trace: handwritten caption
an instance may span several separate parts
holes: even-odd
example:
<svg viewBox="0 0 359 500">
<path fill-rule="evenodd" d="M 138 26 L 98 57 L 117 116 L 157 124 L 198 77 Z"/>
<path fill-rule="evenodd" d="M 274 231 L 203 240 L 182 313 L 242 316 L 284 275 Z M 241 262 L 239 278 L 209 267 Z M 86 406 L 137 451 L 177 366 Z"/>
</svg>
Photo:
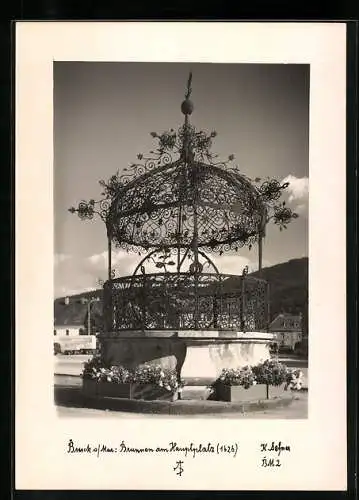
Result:
<svg viewBox="0 0 359 500">
<path fill-rule="evenodd" d="M 287 453 L 292 451 L 290 445 L 285 444 L 280 441 L 276 442 L 272 441 L 273 442 L 264 442 L 260 443 L 261 462 L 260 466 L 265 468 L 270 467 L 281 467 L 283 463 L 283 456 Z"/>
<path fill-rule="evenodd" d="M 219 442 L 215 443 L 209 442 L 205 444 L 202 443 L 196 444 L 192 442 L 185 444 L 174 441 L 169 442 L 166 446 L 146 447 L 131 446 L 123 440 L 116 446 L 109 446 L 108 444 L 100 443 L 93 445 L 87 443 L 84 445 L 77 444 L 73 439 L 69 439 L 67 443 L 66 450 L 67 454 L 82 454 L 93 455 L 99 458 L 101 455 L 122 454 L 150 455 L 159 454 L 165 454 L 169 455 L 174 454 L 180 455 L 181 458 L 195 458 L 199 456 L 210 455 L 226 455 L 235 459 L 240 451 L 239 442 L 227 443 L 223 443 Z M 260 458 L 259 467 L 268 468 L 277 468 L 282 466 L 284 457 L 291 452 L 291 446 L 280 441 L 273 441 L 269 442 L 261 442 L 258 449 Z M 184 471 L 184 460 L 176 460 L 173 469 L 177 476 L 181 477 Z"/>
<path fill-rule="evenodd" d="M 99 443 L 95 445 L 88 444 L 81 446 L 73 441 L 73 439 L 69 439 L 66 450 L 68 454 L 93 454 L 99 457 L 103 454 L 180 454 L 186 457 L 190 457 L 195 458 L 199 455 L 207 454 L 218 455 L 229 455 L 235 458 L 239 450 L 238 442 L 229 444 L 219 443 L 196 444 L 192 442 L 187 444 L 180 444 L 176 442 L 169 442 L 167 446 L 147 447 L 136 447 L 128 445 L 125 441 L 121 441 L 118 446 L 111 446 Z"/>
</svg>

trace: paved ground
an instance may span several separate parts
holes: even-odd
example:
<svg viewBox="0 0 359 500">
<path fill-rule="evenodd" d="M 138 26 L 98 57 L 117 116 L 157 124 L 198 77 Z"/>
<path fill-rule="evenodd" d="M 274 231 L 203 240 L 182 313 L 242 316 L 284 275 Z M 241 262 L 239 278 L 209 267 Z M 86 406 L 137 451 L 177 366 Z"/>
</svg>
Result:
<svg viewBox="0 0 359 500">
<path fill-rule="evenodd" d="M 307 393 L 299 393 L 298 398 L 290 406 L 263 411 L 258 411 L 244 414 L 240 413 L 202 414 L 195 418 L 219 418 L 242 419 L 303 419 L 307 418 Z M 145 419 L 182 418 L 194 418 L 194 415 L 176 415 L 154 414 L 144 414 L 140 413 L 102 410 L 87 408 L 77 408 L 58 406 L 57 410 L 60 417 L 74 417 L 87 418 L 95 417 L 136 419 L 139 418 Z"/>
<path fill-rule="evenodd" d="M 91 355 L 65 355 L 59 354 L 54 357 L 54 373 L 61 375 L 80 375 L 83 369 L 83 365 L 87 360 L 91 358 Z"/>
</svg>

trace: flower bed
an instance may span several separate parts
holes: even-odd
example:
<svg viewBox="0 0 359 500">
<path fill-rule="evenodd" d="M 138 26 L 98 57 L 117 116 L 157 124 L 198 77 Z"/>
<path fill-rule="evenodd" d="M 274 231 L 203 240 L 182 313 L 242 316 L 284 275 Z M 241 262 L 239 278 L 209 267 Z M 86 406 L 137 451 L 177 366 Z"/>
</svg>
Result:
<svg viewBox="0 0 359 500">
<path fill-rule="evenodd" d="M 131 370 L 120 366 L 105 366 L 100 356 L 96 356 L 84 365 L 83 375 L 83 392 L 90 397 L 112 397 L 148 400 L 174 400 L 178 398 L 182 385 L 175 370 L 165 369 L 157 365 L 145 364 Z M 247 366 L 236 369 L 224 369 L 217 380 L 210 387 L 212 391 L 210 399 L 236 402 L 249 401 L 279 397 L 286 391 L 301 390 L 303 384 L 301 371 L 290 369 L 275 360 L 268 360 L 253 367 Z"/>
<path fill-rule="evenodd" d="M 279 397 L 289 390 L 301 390 L 303 383 L 302 379 L 303 373 L 299 370 L 292 370 L 275 360 L 268 360 L 253 367 L 247 366 L 236 369 L 224 369 L 219 377 L 212 385 L 212 399 L 216 399 L 222 401 L 230 401 L 234 402 L 243 401 L 250 401 L 256 399 L 266 399 Z"/>
<path fill-rule="evenodd" d="M 157 365 L 144 364 L 131 371 L 121 366 L 104 366 L 102 359 L 98 356 L 93 358 L 85 364 L 82 376 L 83 380 L 83 390 L 86 395 L 93 397 L 99 396 L 149 400 L 162 399 L 173 400 L 177 398 L 178 391 L 180 387 L 176 371 L 168 369 L 164 369 Z"/>
<path fill-rule="evenodd" d="M 112 397 L 136 400 L 166 400 L 173 401 L 177 399 L 178 395 L 177 391 L 175 392 L 171 392 L 157 385 L 149 384 L 123 383 L 99 382 L 93 379 L 83 379 L 83 391 L 86 397 Z"/>
</svg>

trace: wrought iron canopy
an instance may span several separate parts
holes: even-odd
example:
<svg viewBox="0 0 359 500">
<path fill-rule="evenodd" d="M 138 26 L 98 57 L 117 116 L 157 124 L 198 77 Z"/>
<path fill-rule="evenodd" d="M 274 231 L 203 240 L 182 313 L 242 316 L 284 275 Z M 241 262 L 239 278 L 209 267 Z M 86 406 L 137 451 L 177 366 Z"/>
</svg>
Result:
<svg viewBox="0 0 359 500">
<path fill-rule="evenodd" d="M 225 161 L 218 160 L 217 155 L 212 152 L 212 143 L 217 134 L 213 131 L 209 133 L 196 129 L 188 120 L 195 107 L 190 99 L 192 77 L 190 73 L 184 101 L 180 107 L 185 119 L 178 131 L 172 129 L 161 134 L 150 132 L 157 143 L 157 148 L 148 155 L 138 154 L 136 162 L 111 177 L 108 182 L 101 181 L 104 199 L 97 201 L 82 201 L 77 208 L 70 208 L 82 218 L 91 218 L 98 212 L 106 223 L 108 236 L 115 245 L 127 249 L 141 249 L 149 250 L 165 248 L 202 250 L 219 252 L 235 250 L 245 245 L 250 247 L 264 236 L 265 227 L 270 218 L 282 227 L 297 215 L 277 201 L 288 184 L 283 184 L 273 179 L 268 179 L 261 183 L 261 179 L 252 180 L 242 173 L 234 163 L 234 155 L 230 155 Z"/>
<path fill-rule="evenodd" d="M 163 165 L 164 155 L 161 155 L 161 165 L 132 179 L 118 192 L 111 205 L 108 222 L 112 239 L 116 244 L 122 246 L 133 245 L 147 249 L 159 247 L 169 247 L 181 248 L 191 246 L 197 236 L 197 247 L 209 250 L 222 246 L 241 246 L 255 242 L 263 226 L 266 215 L 266 208 L 258 191 L 243 176 L 226 170 L 222 166 L 208 164 L 195 160 L 189 162 L 184 158 Z"/>
<path fill-rule="evenodd" d="M 246 275 L 248 270 L 238 277 L 221 274 L 204 251 L 225 251 L 236 250 L 245 245 L 250 247 L 258 241 L 259 271 L 262 263 L 262 241 L 267 223 L 271 220 L 281 228 L 298 216 L 278 200 L 286 186 L 274 179 L 249 179 L 234 164 L 234 156 L 230 155 L 225 161 L 220 161 L 211 149 L 216 132 L 198 131 L 188 120 L 195 107 L 190 99 L 192 75 L 190 75 L 184 100 L 181 107 L 185 123 L 176 131 L 172 129 L 161 134 L 151 132 L 158 145 L 148 156 L 138 154 L 136 163 L 112 176 L 108 182 L 100 181 L 103 191 L 103 199 L 80 202 L 77 208 L 70 208 L 70 212 L 75 212 L 83 219 L 92 219 L 97 213 L 106 224 L 108 241 L 108 280 L 104 285 L 104 318 L 107 331 L 178 328 L 187 329 L 207 328 L 253 330 L 259 331 L 268 328 L 268 287 L 264 281 Z M 115 278 L 111 264 L 111 245 L 128 249 L 145 250 L 145 256 L 136 268 L 133 276 Z M 159 269 L 159 273 L 153 274 L 153 265 Z M 176 272 L 168 272 L 175 264 Z"/>
</svg>

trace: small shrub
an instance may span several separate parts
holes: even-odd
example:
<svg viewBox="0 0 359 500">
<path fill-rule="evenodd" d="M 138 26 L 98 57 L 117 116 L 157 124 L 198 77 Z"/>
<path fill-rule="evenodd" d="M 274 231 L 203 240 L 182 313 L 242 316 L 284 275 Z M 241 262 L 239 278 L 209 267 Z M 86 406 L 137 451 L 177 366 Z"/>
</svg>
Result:
<svg viewBox="0 0 359 500">
<path fill-rule="evenodd" d="M 219 377 L 218 382 L 225 385 L 238 386 L 242 386 L 247 389 L 256 383 L 255 377 L 252 368 L 247 366 L 236 369 L 223 369 Z"/>
<path fill-rule="evenodd" d="M 275 386 L 278 386 L 286 382 L 287 382 L 288 371 L 287 367 L 283 364 L 275 360 L 267 360 L 257 365 L 252 368 L 256 380 L 258 384 L 263 384 Z"/>
<path fill-rule="evenodd" d="M 287 371 L 286 384 L 286 389 L 293 390 L 301 390 L 303 386 L 303 373 L 300 369 L 292 370 L 288 369 Z"/>
</svg>

